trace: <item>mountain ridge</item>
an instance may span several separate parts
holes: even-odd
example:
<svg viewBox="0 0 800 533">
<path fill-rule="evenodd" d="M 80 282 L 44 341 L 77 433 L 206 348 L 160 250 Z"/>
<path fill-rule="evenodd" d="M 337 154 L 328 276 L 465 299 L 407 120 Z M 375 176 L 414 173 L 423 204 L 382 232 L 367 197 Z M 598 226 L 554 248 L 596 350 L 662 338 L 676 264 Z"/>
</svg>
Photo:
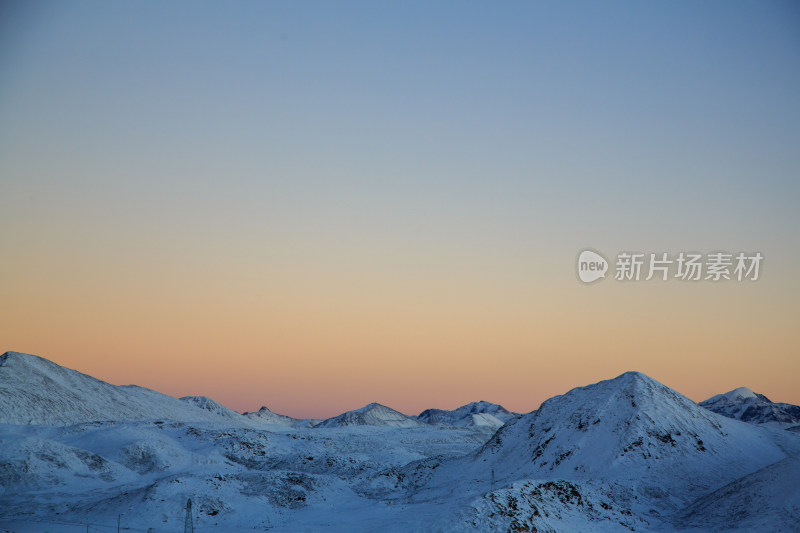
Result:
<svg viewBox="0 0 800 533">
<path fill-rule="evenodd" d="M 145 420 L 162 418 L 214 422 L 259 427 L 263 425 L 338 427 L 352 425 L 404 427 L 419 427 L 427 423 L 376 402 L 323 420 L 297 419 L 273 412 L 263 405 L 257 412 L 238 413 L 206 396 L 188 396 L 176 398 L 139 385 L 114 385 L 79 371 L 62 366 L 41 356 L 11 351 L 7 351 L 0 358 L 0 423 L 51 425 L 69 425 L 96 421 Z M 498 427 L 503 424 L 488 413 L 476 423 L 462 425 L 468 427 Z M 474 402 L 463 407 L 484 405 L 495 406 L 488 402 Z M 498 406 L 503 417 L 508 411 Z"/>
</svg>

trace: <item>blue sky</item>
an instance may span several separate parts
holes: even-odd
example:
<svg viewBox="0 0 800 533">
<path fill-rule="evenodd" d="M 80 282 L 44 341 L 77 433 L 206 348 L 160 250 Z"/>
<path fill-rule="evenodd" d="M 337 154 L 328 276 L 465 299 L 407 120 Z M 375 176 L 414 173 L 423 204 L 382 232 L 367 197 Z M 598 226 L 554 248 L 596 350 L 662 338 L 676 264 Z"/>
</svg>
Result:
<svg viewBox="0 0 800 533">
<path fill-rule="evenodd" d="M 11 157 L 33 151 L 42 166 L 42 146 L 66 173 L 74 169 L 88 181 L 83 165 L 135 174 L 137 181 L 169 181 L 178 189 L 220 180 L 266 196 L 275 190 L 301 196 L 331 186 L 345 195 L 350 186 L 370 204 L 394 208 L 403 189 L 442 194 L 505 210 L 510 196 L 531 198 L 537 211 L 586 205 L 588 218 L 601 214 L 588 204 L 626 202 L 637 217 L 655 210 L 661 217 L 681 206 L 694 223 L 704 222 L 704 213 L 779 206 L 787 191 L 797 192 L 793 172 L 799 167 L 795 144 L 798 134 L 798 10 L 789 3 L 511 3 L 499 8 L 479 3 L 396 4 L 344 3 L 202 3 L 136 4 L 80 3 L 26 3 L 12 8 L 3 59 L 2 140 Z M 649 205 L 654 193 L 662 205 Z"/>
</svg>

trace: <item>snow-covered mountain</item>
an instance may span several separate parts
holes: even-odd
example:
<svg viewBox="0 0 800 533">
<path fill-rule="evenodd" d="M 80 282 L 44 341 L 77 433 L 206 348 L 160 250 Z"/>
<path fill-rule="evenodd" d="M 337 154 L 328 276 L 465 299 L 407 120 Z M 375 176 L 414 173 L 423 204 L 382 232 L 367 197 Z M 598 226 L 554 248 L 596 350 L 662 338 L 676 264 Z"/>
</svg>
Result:
<svg viewBox="0 0 800 533">
<path fill-rule="evenodd" d="M 699 405 L 721 415 L 753 424 L 760 424 L 786 428 L 800 424 L 800 406 L 789 404 L 772 402 L 766 396 L 756 393 L 745 387 L 740 387 L 724 394 L 717 395 L 702 402 Z"/>
<path fill-rule="evenodd" d="M 498 428 L 515 416 L 500 405 L 484 401 L 470 403 L 453 410 L 427 409 L 418 415 L 417 419 L 429 424 L 438 424 L 457 427 L 481 427 Z"/>
<path fill-rule="evenodd" d="M 205 397 L 187 397 L 180 400 L 138 387 L 117 387 L 33 356 L 11 353 L 0 357 L 0 529 L 30 533 L 47 531 L 84 532 L 88 523 L 113 530 L 118 519 L 131 530 L 179 530 L 187 498 L 193 498 L 197 530 L 232 533 L 257 529 L 292 531 L 480 532 L 489 531 L 794 531 L 800 517 L 800 433 L 750 424 L 718 415 L 644 375 L 632 372 L 551 398 L 530 414 L 513 416 L 498 430 L 472 425 L 457 427 L 458 422 L 475 415 L 508 416 L 501 407 L 481 401 L 452 411 L 429 410 L 418 420 L 376 403 L 311 426 L 265 409 L 242 416 Z"/>
<path fill-rule="evenodd" d="M 692 473 L 694 478 L 698 477 L 697 465 L 704 464 L 712 477 L 724 466 L 725 474 L 719 481 L 698 481 L 700 491 L 712 483 L 723 484 L 725 478 L 744 475 L 785 457 L 781 449 L 765 434 L 747 425 L 734 422 L 709 412 L 675 391 L 638 372 L 627 372 L 617 378 L 574 389 L 564 395 L 549 399 L 536 411 L 511 421 L 490 440 L 476 459 L 495 464 L 495 469 L 517 476 L 524 472 L 530 477 L 557 476 L 569 479 L 595 477 L 642 480 L 649 477 L 662 487 L 666 478 Z M 721 468 L 707 468 L 714 464 Z"/>
<path fill-rule="evenodd" d="M 313 426 L 316 428 L 324 428 L 354 426 L 367 426 L 414 427 L 424 426 L 425 424 L 395 410 L 377 403 L 370 403 L 362 408 L 344 413 L 335 417 L 324 420 Z"/>
<path fill-rule="evenodd" d="M 37 356 L 15 352 L 7 352 L 0 357 L 0 423 L 20 424 L 65 425 L 95 421 L 149 420 L 161 418 L 170 420 L 231 422 L 231 418 L 220 414 L 223 408 L 215 412 L 199 405 L 196 401 L 185 401 L 148 389 L 132 385 L 116 386 L 79 372 L 62 367 L 46 359 Z"/>
<path fill-rule="evenodd" d="M 800 439 L 772 432 L 720 416 L 703 408 L 671 389 L 640 373 L 628 372 L 614 379 L 579 388 L 548 400 L 536 411 L 509 421 L 474 455 L 442 462 L 434 460 L 407 467 L 402 473 L 412 498 L 420 500 L 440 498 L 455 485 L 461 487 L 465 498 L 477 498 L 504 485 L 520 480 L 564 480 L 572 482 L 580 498 L 603 497 L 610 506 L 613 500 L 635 515 L 664 520 L 697 499 L 735 480 L 800 452 Z M 538 519 L 528 522 L 528 527 L 556 527 Z M 587 522 L 594 519 L 590 513 L 583 516 Z"/>
</svg>

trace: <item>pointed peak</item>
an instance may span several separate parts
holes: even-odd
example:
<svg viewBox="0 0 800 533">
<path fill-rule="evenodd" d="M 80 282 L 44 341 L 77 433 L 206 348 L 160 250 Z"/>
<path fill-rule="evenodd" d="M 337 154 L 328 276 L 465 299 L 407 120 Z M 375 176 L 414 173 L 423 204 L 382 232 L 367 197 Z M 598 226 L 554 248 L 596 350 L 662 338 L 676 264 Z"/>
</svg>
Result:
<svg viewBox="0 0 800 533">
<path fill-rule="evenodd" d="M 620 380 L 641 381 L 648 382 L 657 383 L 657 381 L 643 373 L 638 371 L 627 371 L 622 374 L 613 380 Z"/>
<path fill-rule="evenodd" d="M 360 408 L 352 411 L 355 412 L 362 413 L 376 409 L 388 409 L 393 411 L 395 410 L 388 407 L 377 402 L 372 402 Z"/>
<path fill-rule="evenodd" d="M 597 389 L 626 390 L 633 392 L 639 390 L 651 390 L 654 388 L 668 388 L 656 380 L 643 373 L 636 371 L 627 371 L 614 378 L 600 381 L 596 383 L 576 388 L 578 389 Z"/>
<path fill-rule="evenodd" d="M 755 398 L 757 397 L 755 393 L 750 389 L 746 387 L 739 387 L 724 394 L 725 397 L 732 400 L 738 399 Z"/>
<path fill-rule="evenodd" d="M 621 406 L 625 405 L 636 410 L 656 408 L 666 402 L 684 408 L 691 406 L 697 406 L 695 402 L 641 372 L 630 371 L 613 378 L 573 389 L 563 395 L 554 397 L 547 400 L 540 406 L 539 411 L 579 399 L 583 402 L 588 402 L 598 405 L 610 405 L 616 402 Z"/>
<path fill-rule="evenodd" d="M 636 394 L 645 392 L 651 394 L 657 390 L 665 391 L 670 389 L 658 381 L 641 372 L 635 371 L 627 371 L 613 379 L 598 383 L 597 385 L 607 383 Z"/>
<path fill-rule="evenodd" d="M 718 394 L 702 402 L 701 405 L 714 404 L 721 401 L 724 403 L 727 402 L 739 403 L 751 399 L 766 398 L 761 395 L 755 393 L 750 389 L 746 387 L 740 387 L 722 394 Z"/>
</svg>

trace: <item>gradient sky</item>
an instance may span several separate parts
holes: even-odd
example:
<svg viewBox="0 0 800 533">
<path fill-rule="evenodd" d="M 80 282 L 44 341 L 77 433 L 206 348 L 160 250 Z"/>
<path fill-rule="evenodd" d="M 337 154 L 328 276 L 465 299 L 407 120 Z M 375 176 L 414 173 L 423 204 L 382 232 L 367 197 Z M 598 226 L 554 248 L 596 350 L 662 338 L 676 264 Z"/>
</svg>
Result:
<svg viewBox="0 0 800 533">
<path fill-rule="evenodd" d="M 414 415 L 427 407 L 451 408 L 483 398 L 526 413 L 550 396 L 630 370 L 641 371 L 696 400 L 745 385 L 776 400 L 800 404 L 800 239 L 800 9 L 795 2 L 20 2 L 6 1 L 0 12 L 0 349 L 34 353 L 116 384 L 134 383 L 174 395 L 207 395 L 240 412 L 264 406 L 297 417 L 325 417 L 377 401 Z M 758 282 L 579 283 L 575 273 L 576 254 L 586 246 L 605 252 L 760 251 L 765 257 Z"/>
</svg>

